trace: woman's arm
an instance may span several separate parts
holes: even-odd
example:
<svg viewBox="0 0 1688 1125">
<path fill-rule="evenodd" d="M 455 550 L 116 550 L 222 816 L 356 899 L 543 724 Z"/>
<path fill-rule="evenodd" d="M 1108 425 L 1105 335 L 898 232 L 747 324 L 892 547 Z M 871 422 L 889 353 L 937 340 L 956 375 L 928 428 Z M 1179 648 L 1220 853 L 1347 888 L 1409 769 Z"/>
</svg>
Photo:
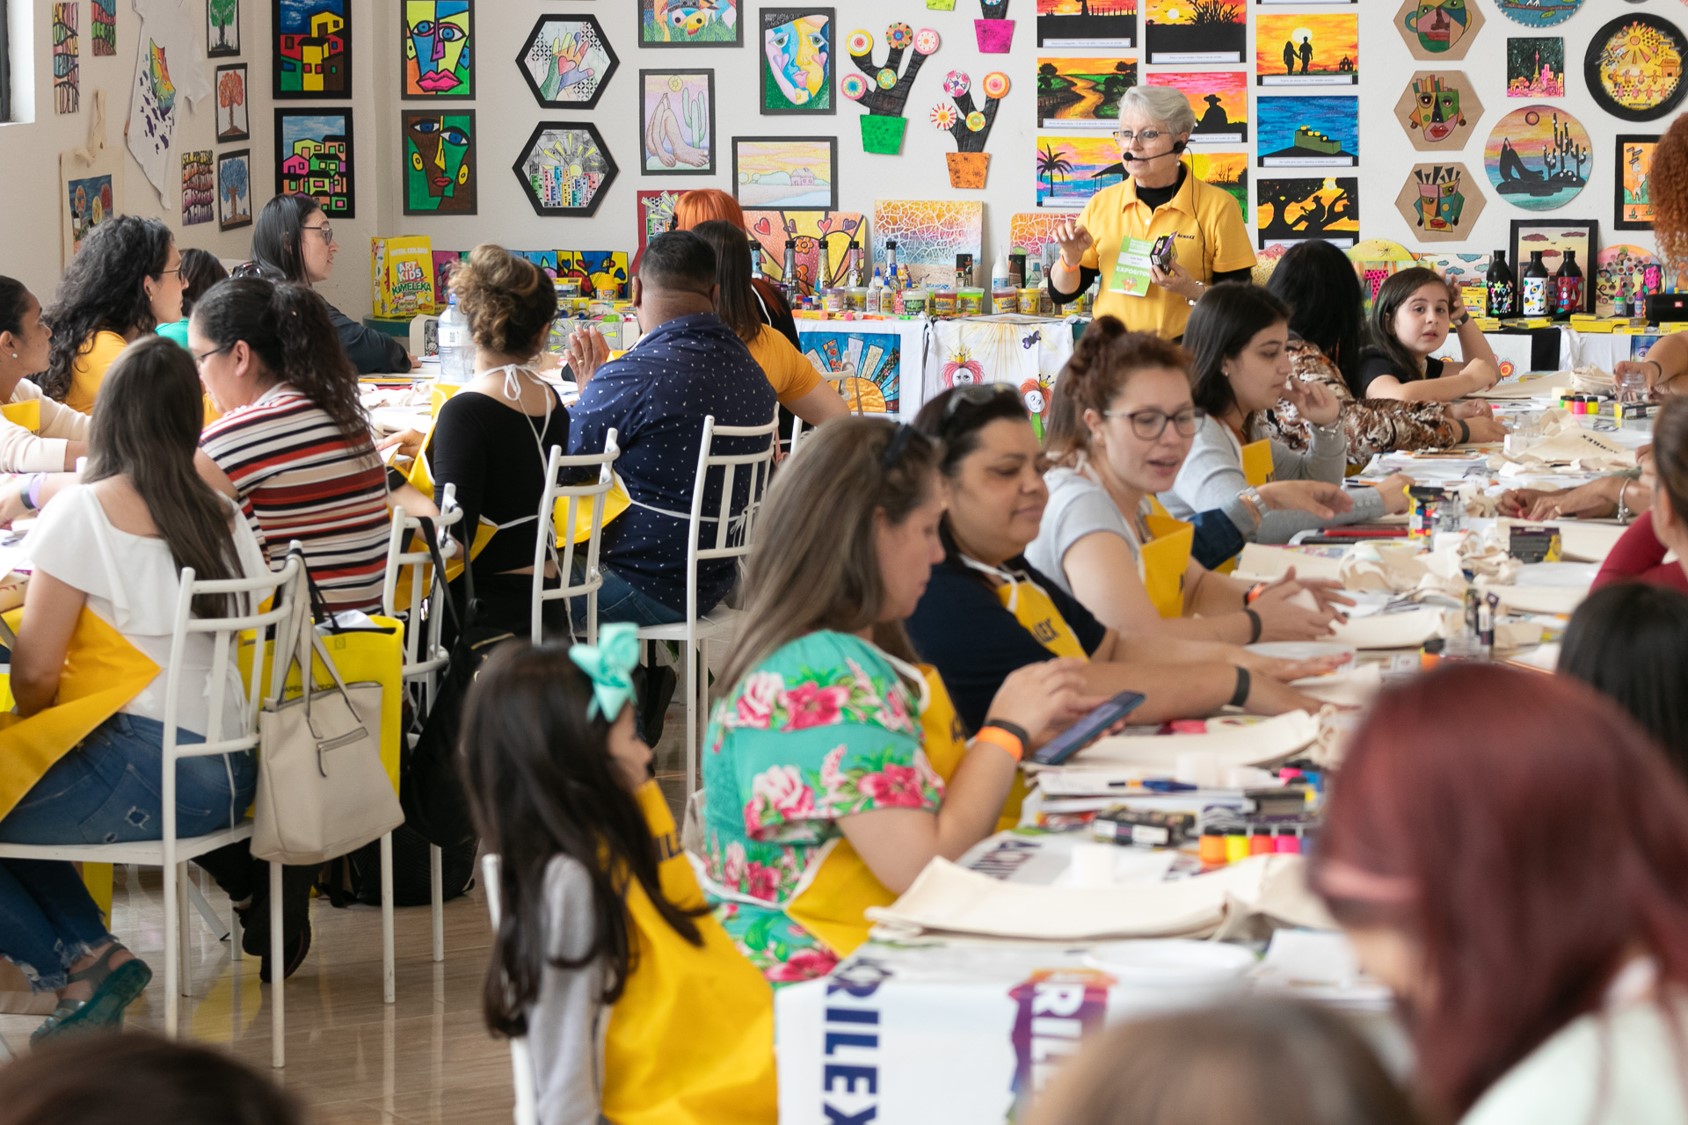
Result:
<svg viewBox="0 0 1688 1125">
<path fill-rule="evenodd" d="M 1616 375 L 1641 374 L 1646 379 L 1648 391 L 1660 395 L 1682 393 L 1688 386 L 1688 379 L 1683 378 L 1688 372 L 1688 334 L 1674 333 L 1662 337 L 1648 349 L 1645 358 L 1620 362 L 1613 367 Z"/>
<path fill-rule="evenodd" d="M 1460 373 L 1475 362 L 1485 364 L 1498 375 L 1500 362 L 1482 332 L 1476 320 L 1464 305 L 1456 286 L 1450 284 L 1450 315 L 1455 327 L 1460 344 L 1462 359 L 1457 363 L 1449 362 L 1444 365 L 1443 379 Z"/>
<path fill-rule="evenodd" d="M 1101 623 L 1123 636 L 1145 636 L 1162 645 L 1174 643 L 1174 638 L 1192 641 L 1214 641 L 1244 644 L 1251 640 L 1251 623 L 1241 611 L 1241 598 L 1237 599 L 1229 614 L 1204 617 L 1162 618 L 1149 598 L 1128 545 L 1117 535 L 1098 531 L 1080 538 L 1067 551 L 1060 563 L 1073 594 Z M 1208 573 L 1192 560 L 1187 571 L 1186 588 Z M 1210 651 L 1185 658 L 1212 660 L 1218 657 Z M 1179 659 L 1168 652 L 1167 660 Z"/>
<path fill-rule="evenodd" d="M 231 479 L 207 452 L 202 448 L 195 452 L 194 465 L 200 477 L 216 491 L 237 501 L 241 500 L 239 492 Z"/>
<path fill-rule="evenodd" d="M 1123 690 L 1141 692 L 1147 699 L 1133 715 L 1133 721 L 1152 724 L 1213 714 L 1234 699 L 1240 685 L 1249 690 L 1241 705 L 1251 713 L 1273 715 L 1298 709 L 1316 712 L 1322 704 L 1305 694 L 1266 675 L 1257 674 L 1240 677 L 1238 668 L 1226 663 L 1179 664 L 1118 662 L 1112 655 L 1119 651 L 1120 639 L 1112 630 L 1090 664 L 1083 667 L 1084 690 L 1092 696 L 1109 697 Z"/>
<path fill-rule="evenodd" d="M 60 581 L 44 571 L 35 570 L 25 592 L 24 615 L 27 625 L 12 656 L 10 681 L 19 714 L 28 717 L 51 706 L 56 697 L 71 637 L 86 599 L 85 592 Z"/>
<path fill-rule="evenodd" d="M 1431 402 L 1448 402 L 1488 389 L 1499 380 L 1498 367 L 1489 361 L 1473 360 L 1459 365 L 1463 369 L 1457 374 L 1446 374 L 1434 379 L 1414 379 L 1403 382 L 1394 374 L 1381 375 L 1372 380 L 1366 391 L 1368 397 L 1418 403 Z"/>
<path fill-rule="evenodd" d="M 544 965 L 537 1000 L 527 1011 L 529 1045 L 535 1072 L 538 1118 L 547 1125 L 599 1125 L 601 1104 L 603 1035 L 606 1024 L 602 998 L 606 971 L 601 959 L 577 970 Z M 572 858 L 558 855 L 547 864 L 543 899 L 545 956 L 578 960 L 590 950 L 595 937 L 595 907 L 590 879 L 584 867 Z"/>
</svg>

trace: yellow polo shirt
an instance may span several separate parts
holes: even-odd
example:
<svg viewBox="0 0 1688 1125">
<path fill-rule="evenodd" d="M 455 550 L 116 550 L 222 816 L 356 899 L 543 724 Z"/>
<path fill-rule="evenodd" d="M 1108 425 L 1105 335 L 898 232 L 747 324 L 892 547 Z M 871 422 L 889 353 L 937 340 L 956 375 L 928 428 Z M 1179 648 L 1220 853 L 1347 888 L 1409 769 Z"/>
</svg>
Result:
<svg viewBox="0 0 1688 1125">
<path fill-rule="evenodd" d="M 79 350 L 72 364 L 72 381 L 64 401 L 65 406 L 85 414 L 92 414 L 99 388 L 108 369 L 127 346 L 128 342 L 123 336 L 108 330 L 98 330 Z"/>
<path fill-rule="evenodd" d="M 1176 262 L 1199 281 L 1210 282 L 1215 272 L 1252 268 L 1256 259 L 1241 211 L 1233 195 L 1200 180 L 1187 166 L 1183 185 L 1170 201 L 1155 211 L 1138 199 L 1135 182 L 1129 179 L 1096 192 L 1078 216 L 1095 243 L 1081 261 L 1082 266 L 1100 271 L 1100 285 L 1093 315 L 1118 317 L 1130 330 L 1152 332 L 1169 339 L 1182 335 L 1191 309 L 1186 298 L 1152 284 L 1144 297 L 1134 297 L 1110 288 L 1120 250 L 1126 238 L 1153 239 L 1172 233 Z"/>
</svg>

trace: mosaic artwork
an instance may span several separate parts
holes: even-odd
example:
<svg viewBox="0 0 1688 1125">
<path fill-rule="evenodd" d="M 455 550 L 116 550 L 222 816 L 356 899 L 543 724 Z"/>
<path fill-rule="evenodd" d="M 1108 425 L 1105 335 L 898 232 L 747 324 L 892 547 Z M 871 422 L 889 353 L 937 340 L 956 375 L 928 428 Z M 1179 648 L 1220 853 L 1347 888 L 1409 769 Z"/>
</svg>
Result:
<svg viewBox="0 0 1688 1125">
<path fill-rule="evenodd" d="M 635 193 L 638 227 L 636 260 L 643 252 L 651 236 L 673 230 L 675 219 L 675 207 L 682 192 L 661 190 L 640 190 Z"/>
<path fill-rule="evenodd" d="M 1053 261 L 1053 249 L 1049 254 L 1045 254 L 1045 247 L 1054 245 L 1052 240 L 1054 229 L 1067 220 L 1068 216 L 1050 212 L 1017 212 L 1010 217 L 1009 244 L 1011 253 L 1025 253 L 1029 260 Z"/>
<path fill-rule="evenodd" d="M 1256 18 L 1256 83 L 1269 86 L 1357 85 L 1359 66 L 1358 16 L 1353 14 L 1324 13 L 1320 14 L 1262 14 Z"/>
<path fill-rule="evenodd" d="M 1640 13 L 1611 21 L 1598 31 L 1588 45 L 1585 57 L 1585 77 L 1591 96 L 1604 110 L 1620 118 L 1635 121 L 1653 120 L 1672 112 L 1688 90 L 1683 73 L 1684 60 L 1688 58 L 1688 37 L 1674 24 L 1656 15 Z"/>
<path fill-rule="evenodd" d="M 835 15 L 833 8 L 769 8 L 761 10 L 761 113 L 765 115 L 786 114 L 833 114 L 836 108 L 833 98 L 833 74 Z"/>
<path fill-rule="evenodd" d="M 1138 0 L 1036 0 L 1037 45 L 1041 47 L 1082 47 L 1103 46 L 1129 48 L 1136 45 Z"/>
<path fill-rule="evenodd" d="M 594 213 L 617 174 L 618 169 L 595 125 L 583 122 L 541 122 L 534 128 L 513 166 L 513 170 L 537 215 L 588 216 Z"/>
<path fill-rule="evenodd" d="M 1357 165 L 1360 139 L 1358 98 L 1353 96 L 1312 95 L 1299 97 L 1283 96 L 1261 96 L 1257 103 L 1259 164 L 1263 167 L 1279 168 L 1352 167 Z"/>
<path fill-rule="evenodd" d="M 743 42 L 741 0 L 639 0 L 641 45 L 660 47 L 698 47 L 739 45 Z"/>
<path fill-rule="evenodd" d="M 713 175 L 716 169 L 715 151 L 716 143 L 714 84 L 714 71 L 708 69 L 682 70 L 640 70 L 641 100 L 642 172 L 653 175 Z"/>
<path fill-rule="evenodd" d="M 1247 41 L 1247 6 L 1239 0 L 1148 0 L 1143 9 L 1147 62 L 1151 64 L 1215 64 L 1244 62 Z"/>
<path fill-rule="evenodd" d="M 931 200 L 880 200 L 875 202 L 872 223 L 872 262 L 883 263 L 886 241 L 898 242 L 898 263 L 907 265 L 915 282 L 921 284 L 953 284 L 956 253 L 972 253 L 977 261 L 982 255 L 983 229 L 983 204 L 975 201 Z"/>
<path fill-rule="evenodd" d="M 1039 57 L 1037 90 L 1039 126 L 1043 128 L 1066 129 L 1111 129 L 1117 124 L 1119 97 L 1138 82 L 1137 60 L 1112 57 Z"/>
<path fill-rule="evenodd" d="M 1652 157 L 1661 137 L 1654 135 L 1621 135 L 1616 138 L 1615 150 L 1617 167 L 1615 177 L 1616 210 L 1615 227 L 1621 230 L 1651 229 L 1655 217 L 1649 180 Z"/>
<path fill-rule="evenodd" d="M 212 150 L 185 151 L 181 154 L 182 206 L 182 226 L 210 223 L 215 216 L 214 204 L 216 195 L 215 174 Z"/>
<path fill-rule="evenodd" d="M 1192 151 L 1188 158 L 1193 174 L 1201 181 L 1225 191 L 1235 199 L 1246 221 L 1249 185 L 1249 154 L 1245 152 L 1224 152 Z"/>
<path fill-rule="evenodd" d="M 1485 150 L 1485 168 L 1489 179 L 1503 199 L 1529 211 L 1548 211 L 1564 206 L 1585 187 L 1592 162 L 1592 145 L 1587 130 L 1567 112 L 1557 106 L 1538 104 L 1512 110 L 1494 127 Z"/>
<path fill-rule="evenodd" d="M 596 106 L 618 65 L 618 60 L 596 18 L 591 16 L 542 16 L 528 35 L 518 60 L 520 72 L 539 104 L 552 108 L 591 108 Z"/>
<path fill-rule="evenodd" d="M 1594 278 L 1596 316 L 1606 317 L 1614 315 L 1617 298 L 1621 295 L 1629 301 L 1638 289 L 1644 271 L 1651 267 L 1662 266 L 1657 257 L 1640 247 L 1627 244 L 1613 244 L 1599 250 Z"/>
<path fill-rule="evenodd" d="M 1359 195 L 1357 179 L 1352 177 L 1331 177 L 1322 179 L 1262 179 L 1259 183 L 1255 226 L 1261 247 L 1278 242 L 1290 242 L 1318 238 L 1343 247 L 1352 246 L 1359 236 Z"/>
<path fill-rule="evenodd" d="M 79 108 L 79 6 L 77 0 L 52 4 L 52 56 L 55 111 L 59 114 L 76 113 Z"/>
<path fill-rule="evenodd" d="M 837 139 L 832 137 L 734 137 L 732 143 L 734 195 L 745 209 L 834 208 L 837 204 Z"/>
<path fill-rule="evenodd" d="M 849 265 L 848 254 L 851 241 L 861 241 L 865 216 L 858 212 L 746 210 L 745 219 L 749 232 L 759 246 L 763 275 L 776 282 L 784 282 L 784 253 L 786 239 L 794 239 L 798 276 L 795 283 L 804 292 L 814 292 L 817 280 L 822 288 L 844 284 Z M 866 261 L 867 245 L 862 245 L 864 273 L 871 278 L 872 266 Z"/>
<path fill-rule="evenodd" d="M 90 10 L 91 18 L 90 36 L 91 42 L 91 54 L 96 57 L 116 55 L 116 0 L 91 0 Z"/>
<path fill-rule="evenodd" d="M 1507 97 L 1536 99 L 1565 96 L 1565 56 L 1564 39 L 1557 37 L 1516 37 L 1507 39 Z"/>
<path fill-rule="evenodd" d="M 833 372 L 847 372 L 850 376 L 838 389 L 853 411 L 872 414 L 897 414 L 900 408 L 901 340 L 895 333 L 859 333 L 816 331 L 804 331 L 801 336 L 804 354 L 816 367 Z"/>
<path fill-rule="evenodd" d="M 1098 189 L 1124 180 L 1124 168 L 1119 149 L 1110 135 L 1035 136 L 1036 153 L 1037 205 L 1043 207 L 1081 208 Z"/>
<path fill-rule="evenodd" d="M 432 110 L 408 110 L 401 114 L 404 178 L 404 214 L 409 215 L 476 215 L 479 177 L 477 159 L 475 110 L 453 107 L 449 113 Z"/>
<path fill-rule="evenodd" d="M 407 99 L 430 98 L 473 98 L 477 45 L 474 40 L 474 9 L 472 0 L 403 0 L 403 67 L 401 96 Z"/>
<path fill-rule="evenodd" d="M 1196 117 L 1196 126 L 1189 141 L 1193 146 L 1245 144 L 1249 135 L 1248 75 L 1244 71 L 1216 72 L 1157 72 L 1146 78 L 1146 85 L 1174 88 L 1183 93 Z"/>
</svg>

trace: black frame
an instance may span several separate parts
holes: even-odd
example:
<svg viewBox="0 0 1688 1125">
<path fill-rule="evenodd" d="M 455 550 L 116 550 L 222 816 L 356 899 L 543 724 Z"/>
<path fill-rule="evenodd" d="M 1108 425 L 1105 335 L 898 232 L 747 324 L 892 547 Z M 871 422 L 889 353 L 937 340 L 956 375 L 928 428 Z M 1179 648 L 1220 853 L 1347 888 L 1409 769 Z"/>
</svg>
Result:
<svg viewBox="0 0 1688 1125">
<path fill-rule="evenodd" d="M 216 154 L 217 205 L 216 210 L 219 231 L 226 231 L 251 226 L 255 210 L 252 178 L 253 174 L 250 149 L 239 149 Z M 221 190 L 223 161 L 244 157 L 246 161 L 248 182 L 248 210 L 246 219 L 228 223 L 224 222 L 221 207 Z"/>
<path fill-rule="evenodd" d="M 805 207 L 785 205 L 775 203 L 757 204 L 745 208 L 758 210 L 835 211 L 840 209 L 838 175 L 839 153 L 839 139 L 835 136 L 794 136 L 755 135 L 751 136 L 736 136 L 731 138 L 732 158 L 731 180 L 734 198 L 743 203 L 738 194 L 739 170 L 739 146 L 746 142 L 792 142 L 821 143 L 828 146 L 830 157 L 829 201 L 826 205 Z"/>
<path fill-rule="evenodd" d="M 1627 144 L 1642 143 L 1657 145 L 1662 138 L 1662 134 L 1619 134 L 1614 139 L 1614 150 L 1613 167 L 1614 177 L 1613 196 L 1614 216 L 1613 229 L 1618 230 L 1653 230 L 1652 221 L 1642 222 L 1626 221 L 1623 217 L 1624 202 L 1623 193 L 1624 149 Z"/>
<path fill-rule="evenodd" d="M 652 76 L 704 76 L 707 80 L 709 104 L 708 108 L 710 141 L 708 165 L 700 168 L 665 168 L 660 166 L 653 168 L 647 166 L 647 153 L 641 140 L 639 174 L 650 176 L 681 176 L 714 175 L 718 167 L 717 155 L 720 139 L 717 127 L 715 73 L 712 68 L 651 68 L 639 70 L 639 93 L 640 137 L 645 137 L 648 128 L 646 92 L 646 81 Z"/>
<path fill-rule="evenodd" d="M 324 204 L 322 210 L 332 218 L 356 218 L 356 179 L 355 175 L 356 151 L 352 106 L 332 106 L 316 107 L 275 107 L 274 112 L 274 157 L 275 195 L 284 194 L 283 177 L 280 165 L 284 157 L 282 149 L 284 120 L 289 117 L 309 117 L 338 114 L 344 118 L 345 126 L 344 134 L 348 151 L 347 170 L 347 204 L 343 209 L 335 210 Z"/>
<path fill-rule="evenodd" d="M 9 33 L 9 0 L 0 0 L 0 121 L 9 122 L 13 120 L 12 76 L 13 72 L 10 55 L 11 47 Z"/>
<path fill-rule="evenodd" d="M 548 120 L 536 124 L 511 167 L 535 213 L 540 216 L 587 217 L 593 215 L 601 204 L 619 174 L 619 167 L 597 127 L 592 122 Z M 547 132 L 564 130 L 580 131 L 590 135 L 608 166 L 604 181 L 585 207 L 549 207 L 542 204 L 534 194 L 523 166 L 541 136 Z"/>
<path fill-rule="evenodd" d="M 402 210 L 406 216 L 415 216 L 447 218 L 478 215 L 478 209 L 480 172 L 478 126 L 475 109 L 468 106 L 457 106 L 446 103 L 435 107 L 406 107 L 400 114 L 400 138 L 401 164 L 405 163 L 408 120 L 413 116 L 444 116 L 467 117 L 469 121 L 470 139 L 465 159 L 471 168 L 471 176 L 475 186 L 474 203 L 469 209 L 460 211 L 443 211 L 436 209 L 412 208 L 407 184 L 401 184 Z M 408 169 L 401 169 L 401 176 L 408 178 Z"/>
<path fill-rule="evenodd" d="M 210 4 L 206 4 L 206 54 L 208 59 L 241 57 L 242 53 L 242 43 L 241 0 L 235 0 L 235 17 L 231 26 L 233 30 L 233 46 L 223 50 L 214 49 L 212 45 L 213 27 L 210 17 Z"/>
<path fill-rule="evenodd" d="M 596 16 L 571 12 L 546 14 L 538 17 L 529 33 L 523 38 L 515 60 L 518 71 L 539 105 L 547 108 L 567 110 L 586 110 L 595 108 L 602 98 L 611 78 L 619 67 L 619 58 Z M 545 100 L 525 61 L 530 49 L 546 25 L 559 22 L 591 24 L 609 61 L 602 76 L 598 78 L 592 97 L 588 100 Z"/>
<path fill-rule="evenodd" d="M 692 43 L 656 40 L 645 40 L 644 35 L 644 15 L 646 7 L 652 0 L 639 0 L 637 16 L 638 21 L 637 46 L 644 48 L 669 49 L 673 48 L 684 49 L 732 48 L 742 46 L 744 42 L 744 22 L 748 14 L 748 0 L 733 0 L 736 16 L 733 26 L 735 35 L 731 41 L 709 41 Z"/>
<path fill-rule="evenodd" d="M 1585 49 L 1584 76 L 1590 96 L 1602 110 L 1621 120 L 1639 122 L 1656 120 L 1672 113 L 1688 92 L 1688 74 L 1680 76 L 1675 90 L 1669 98 L 1648 110 L 1632 110 L 1620 105 L 1607 96 L 1600 77 L 1599 56 L 1612 35 L 1622 26 L 1638 22 L 1650 25 L 1656 30 L 1674 36 L 1680 55 L 1688 56 L 1688 36 L 1676 24 L 1647 12 L 1634 13 L 1611 20 L 1595 33 Z"/>
<path fill-rule="evenodd" d="M 759 61 L 757 99 L 760 116 L 832 116 L 837 114 L 837 15 L 836 8 L 817 6 L 762 8 L 758 13 L 760 31 L 757 46 Z M 773 26 L 789 21 L 790 17 L 811 14 L 827 16 L 828 53 L 827 104 L 825 108 L 807 108 L 794 106 L 786 109 L 769 109 L 763 101 L 770 71 L 765 39 L 772 18 L 778 21 Z"/>
<path fill-rule="evenodd" d="M 427 102 L 438 101 L 448 102 L 473 100 L 476 95 L 479 68 L 476 55 L 471 54 L 470 77 L 467 91 L 441 94 L 407 93 L 404 71 L 405 56 L 404 52 L 408 38 L 408 29 L 403 18 L 403 2 L 400 0 L 399 7 L 401 41 L 400 45 L 399 96 L 401 101 Z M 469 50 L 474 51 L 476 47 L 476 0 L 465 0 L 467 6 Z"/>
<path fill-rule="evenodd" d="M 306 100 L 321 101 L 348 100 L 353 97 L 354 85 L 353 62 L 355 58 L 354 14 L 355 0 L 344 0 L 345 23 L 341 33 L 345 44 L 344 75 L 345 90 L 341 94 L 322 91 L 296 91 L 284 92 L 281 87 L 282 76 L 279 37 L 281 33 L 281 11 L 284 0 L 272 0 L 270 35 L 268 47 L 272 74 L 272 98 L 279 101 L 297 101 Z"/>
<path fill-rule="evenodd" d="M 1520 233 L 1530 228 L 1571 227 L 1586 227 L 1588 232 L 1587 262 L 1578 265 L 1585 265 L 1584 312 L 1593 312 L 1596 286 L 1593 279 L 1598 266 L 1599 242 L 1599 220 L 1546 217 L 1512 220 L 1509 238 L 1509 251 L 1521 288 L 1524 268 L 1527 264 L 1526 256 L 1520 252 Z"/>
<path fill-rule="evenodd" d="M 243 87 L 245 94 L 244 106 L 247 117 L 247 129 L 243 132 L 227 134 L 222 133 L 218 124 L 215 136 L 216 143 L 229 143 L 250 140 L 251 114 L 251 91 L 249 79 L 248 63 L 242 63 L 219 65 L 214 73 L 213 98 L 217 96 L 217 87 L 220 82 L 220 76 L 226 71 L 240 71 L 243 75 Z"/>
</svg>

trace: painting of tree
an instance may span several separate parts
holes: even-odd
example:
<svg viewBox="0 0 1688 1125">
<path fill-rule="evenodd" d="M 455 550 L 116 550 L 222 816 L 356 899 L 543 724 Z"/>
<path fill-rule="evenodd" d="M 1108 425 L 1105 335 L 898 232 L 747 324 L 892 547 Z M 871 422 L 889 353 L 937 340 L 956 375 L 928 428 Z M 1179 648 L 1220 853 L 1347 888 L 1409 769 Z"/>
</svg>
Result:
<svg viewBox="0 0 1688 1125">
<path fill-rule="evenodd" d="M 1038 153 L 1038 175 L 1048 183 L 1051 195 L 1055 189 L 1056 176 L 1063 177 L 1072 171 L 1072 164 L 1050 144 L 1046 143 Z"/>
<path fill-rule="evenodd" d="M 246 66 L 242 64 L 219 67 L 217 71 L 215 89 L 219 110 L 217 126 L 218 141 L 232 141 L 248 139 L 250 134 L 248 113 L 246 107 Z"/>
<path fill-rule="evenodd" d="M 211 57 L 224 57 L 240 55 L 239 0 L 206 0 L 207 38 L 207 55 Z"/>
</svg>

